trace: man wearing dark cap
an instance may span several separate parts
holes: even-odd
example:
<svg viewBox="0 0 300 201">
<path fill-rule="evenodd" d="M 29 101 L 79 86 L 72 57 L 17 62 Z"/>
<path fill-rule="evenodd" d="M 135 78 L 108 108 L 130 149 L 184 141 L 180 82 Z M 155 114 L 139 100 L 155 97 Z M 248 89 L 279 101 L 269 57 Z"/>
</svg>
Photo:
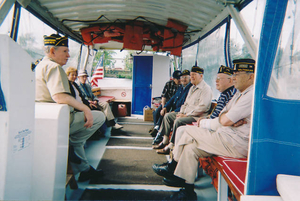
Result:
<svg viewBox="0 0 300 201">
<path fill-rule="evenodd" d="M 44 102 L 64 104 L 68 104 L 70 107 L 70 122 L 69 145 L 73 147 L 76 155 L 82 161 L 72 164 L 74 172 L 81 172 L 78 181 L 86 181 L 93 177 L 98 177 L 103 175 L 102 170 L 96 170 L 91 166 L 89 164 L 86 157 L 84 149 L 84 144 L 89 137 L 104 123 L 105 117 L 103 113 L 99 111 L 91 111 L 88 107 L 71 96 L 68 79 L 66 73 L 61 67 L 67 63 L 69 56 L 68 41 L 68 37 L 62 37 L 56 33 L 49 36 L 44 36 L 44 43 L 46 56 L 39 62 L 35 69 L 36 83 L 36 102 Z M 74 108 L 78 110 L 83 112 L 76 112 Z"/>
<path fill-rule="evenodd" d="M 184 103 L 190 88 L 192 85 L 190 82 L 190 72 L 189 70 L 185 70 L 181 73 L 180 78 L 180 83 L 181 83 L 175 94 L 165 105 L 160 112 L 160 120 L 157 122 L 162 122 L 162 120 L 165 114 L 169 112 L 179 112 L 181 107 Z M 156 136 L 160 127 L 160 124 L 157 124 L 151 133 L 151 135 Z M 159 141 L 163 140 L 161 139 L 163 138 L 159 139 L 157 140 Z M 154 139 L 154 143 L 156 139 Z"/>
<path fill-rule="evenodd" d="M 203 76 L 204 70 L 198 66 L 194 66 L 191 70 L 190 74 L 192 86 L 189 91 L 185 101 L 181 108 L 179 112 L 169 113 L 164 116 L 162 124 L 160 129 L 157 135 L 163 136 L 163 141 L 159 144 L 152 147 L 155 149 L 162 149 L 169 144 L 169 135 L 172 128 L 173 130 L 172 136 L 173 134 L 175 140 L 176 132 L 177 128 L 184 125 L 189 124 L 196 122 L 198 118 L 207 115 L 211 105 L 212 97 L 212 92 L 210 86 L 203 80 Z"/>
<path fill-rule="evenodd" d="M 215 81 L 216 83 L 216 89 L 221 92 L 221 93 L 217 101 L 217 104 L 211 115 L 206 118 L 208 118 L 213 119 L 219 116 L 219 114 L 226 105 L 229 102 L 236 92 L 236 90 L 234 86 L 233 85 L 232 74 L 233 76 L 233 71 L 231 68 L 221 65 L 218 71 L 217 76 Z M 200 121 L 200 117 L 198 120 L 198 125 Z"/>
<path fill-rule="evenodd" d="M 171 199 L 178 200 L 196 200 L 197 196 L 194 190 L 194 182 L 198 167 L 198 158 L 202 158 L 214 155 L 238 158 L 247 158 L 251 118 L 253 91 L 255 61 L 251 59 L 239 59 L 233 61 L 234 65 L 234 69 L 233 82 L 235 87 L 238 91 L 221 112 L 218 118 L 212 119 L 204 119 L 200 121 L 200 127 L 190 126 L 185 129 L 184 133 L 174 148 L 174 157 L 172 161 L 166 165 L 157 167 L 154 170 L 158 175 L 166 177 L 167 179 L 175 181 L 183 187 L 180 191 L 171 196 Z"/>
<path fill-rule="evenodd" d="M 208 116 L 204 116 L 200 118 L 196 121 L 198 125 L 202 119 L 213 119 L 219 116 L 219 114 L 226 105 L 229 102 L 236 92 L 236 90 L 233 85 L 233 82 L 232 77 L 233 71 L 231 68 L 221 65 L 218 71 L 216 79 L 216 87 L 221 93 L 217 101 L 216 107 L 214 109 Z M 167 146 L 161 151 L 158 150 L 157 152 L 166 152 L 166 150 L 168 150 L 172 149 L 174 145 L 180 138 L 184 132 L 184 130 L 188 125 L 186 126 L 181 126 L 177 128 L 176 135 L 176 140 L 174 136 L 172 134 L 169 145 Z"/>
<path fill-rule="evenodd" d="M 161 105 L 154 111 L 153 112 L 153 116 L 154 126 L 153 128 L 149 130 L 149 133 L 153 136 L 151 137 L 155 137 L 155 133 L 152 133 L 152 131 L 154 131 L 155 126 L 160 125 L 161 123 L 160 113 L 162 109 L 165 105 L 175 94 L 177 90 L 180 83 L 180 79 L 181 71 L 177 70 L 173 72 L 172 77 L 173 79 L 168 81 L 165 85 L 161 95 Z"/>
</svg>

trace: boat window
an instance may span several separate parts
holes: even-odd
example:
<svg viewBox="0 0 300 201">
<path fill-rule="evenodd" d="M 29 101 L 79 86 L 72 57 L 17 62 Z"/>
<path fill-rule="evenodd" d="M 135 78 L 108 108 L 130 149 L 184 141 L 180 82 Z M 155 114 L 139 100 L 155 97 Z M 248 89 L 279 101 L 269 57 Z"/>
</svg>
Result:
<svg viewBox="0 0 300 201">
<path fill-rule="evenodd" d="M 236 25 L 232 19 L 231 18 L 230 35 L 230 53 L 232 61 L 235 59 L 246 58 L 252 58 L 251 54 L 250 54 L 245 42 L 242 37 L 236 26 Z"/>
<path fill-rule="evenodd" d="M 253 37 L 257 45 L 260 38 L 261 27 L 262 25 L 263 17 L 265 6 L 265 0 L 253 0 L 253 1 L 249 3 L 246 7 L 241 10 L 240 13 L 241 15 L 248 27 L 252 37 Z"/>
<path fill-rule="evenodd" d="M 273 67 L 268 89 L 267 94 L 269 96 L 280 99 L 300 100 L 300 78 L 299 80 L 300 74 L 300 22 L 299 24 L 300 16 L 300 3 L 296 1 L 288 1 L 288 5 L 280 38 L 277 52 L 275 60 Z"/>
<path fill-rule="evenodd" d="M 43 36 L 52 34 L 57 32 L 53 29 L 47 25 L 23 8 L 22 7 L 18 36 L 17 41 L 20 46 L 24 49 L 30 54 L 34 61 L 43 57 L 44 56 L 43 45 Z M 70 57 L 68 63 L 62 68 L 66 68 L 72 66 L 76 68 L 78 63 L 78 57 L 80 54 L 80 44 L 72 40 L 69 40 L 69 49 Z M 84 46 L 81 61 L 84 62 L 87 50 L 87 47 Z M 92 61 L 93 58 L 89 59 Z M 90 64 L 93 62 L 89 62 Z"/>
<path fill-rule="evenodd" d="M 216 90 L 215 83 L 215 79 L 220 65 L 226 65 L 224 55 L 224 41 L 226 25 L 223 25 L 208 36 L 204 39 L 200 41 L 199 46 L 198 54 L 197 58 L 198 64 L 200 67 L 204 68 L 204 79 L 207 84 L 211 86 L 213 93 L 213 98 L 216 99 L 219 97 L 220 91 Z"/>
<path fill-rule="evenodd" d="M 11 28 L 13 17 L 14 6 L 13 5 L 9 12 L 6 16 L 3 22 L 0 27 L 0 34 L 7 34 L 9 37 L 11 30 Z"/>
<path fill-rule="evenodd" d="M 186 69 L 191 70 L 191 68 L 194 64 L 195 66 L 196 55 L 198 44 L 194 44 L 196 45 L 191 46 L 188 48 L 183 49 L 182 52 L 182 70 Z"/>
</svg>

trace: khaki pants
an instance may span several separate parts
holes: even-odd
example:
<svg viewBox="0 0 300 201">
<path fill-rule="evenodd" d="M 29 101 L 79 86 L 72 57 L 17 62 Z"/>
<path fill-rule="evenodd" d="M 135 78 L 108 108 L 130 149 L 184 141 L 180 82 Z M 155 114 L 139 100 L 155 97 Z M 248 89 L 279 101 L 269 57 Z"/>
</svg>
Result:
<svg viewBox="0 0 300 201">
<path fill-rule="evenodd" d="M 103 113 L 104 112 L 97 111 L 93 110 L 95 111 L 91 111 L 93 116 L 93 126 L 89 128 L 85 128 L 84 125 L 85 124 L 84 119 L 84 113 L 82 112 L 74 112 L 73 115 L 73 121 L 71 122 L 70 129 L 69 139 L 70 145 L 74 146 L 74 151 L 77 156 L 81 159 L 81 164 L 76 164 L 72 163 L 72 165 L 74 173 L 81 172 L 88 169 L 90 165 L 89 164 L 85 154 L 84 145 L 87 139 L 92 135 L 93 135 L 96 130 L 100 128 L 105 121 L 105 117 Z"/>
<path fill-rule="evenodd" d="M 101 110 L 105 115 L 107 119 L 107 121 L 114 120 L 114 118 L 115 118 L 113 114 L 110 106 L 109 103 L 105 102 L 100 102 L 99 100 L 98 104 L 104 109 Z"/>
<path fill-rule="evenodd" d="M 209 130 L 200 128 L 195 126 L 185 126 L 184 131 L 180 139 L 176 143 L 173 151 L 174 155 L 174 160 L 178 162 L 174 174 L 186 180 L 186 183 L 193 184 L 195 179 L 198 168 L 198 159 L 200 158 L 207 157 L 213 155 L 217 155 L 238 158 L 245 157 L 237 151 L 232 144 L 227 143 L 219 132 L 210 132 Z"/>
<path fill-rule="evenodd" d="M 170 132 L 171 132 L 171 128 L 173 128 L 173 132 L 171 137 L 170 142 L 175 143 L 177 128 L 184 125 L 189 124 L 196 121 L 197 120 L 193 117 L 184 117 L 176 118 L 177 112 L 170 112 L 172 113 L 168 113 L 164 116 L 162 124 L 160 130 L 161 134 L 164 135 L 169 136 Z"/>
</svg>

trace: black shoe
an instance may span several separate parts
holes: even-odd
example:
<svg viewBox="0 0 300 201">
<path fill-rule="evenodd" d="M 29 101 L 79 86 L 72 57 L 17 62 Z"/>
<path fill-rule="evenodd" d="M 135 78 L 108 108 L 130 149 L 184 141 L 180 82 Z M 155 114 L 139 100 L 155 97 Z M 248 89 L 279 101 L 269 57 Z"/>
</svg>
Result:
<svg viewBox="0 0 300 201">
<path fill-rule="evenodd" d="M 163 180 L 163 184 L 167 185 L 165 186 L 180 187 L 185 187 L 185 180 L 178 177 L 174 175 L 173 177 L 165 178 Z"/>
<path fill-rule="evenodd" d="M 152 145 L 156 145 L 160 143 L 160 141 L 161 143 L 163 139 L 163 135 L 159 132 L 158 132 L 152 143 Z"/>
<path fill-rule="evenodd" d="M 169 177 L 167 178 L 174 176 L 174 171 L 171 171 L 168 166 L 168 165 L 158 167 L 154 165 L 153 164 L 152 168 L 157 175 L 165 177 Z"/>
<path fill-rule="evenodd" d="M 180 191 L 175 193 L 169 197 L 163 199 L 166 200 L 197 200 L 197 194 L 193 191 L 192 193 L 188 193 L 185 189 L 180 189 Z"/>
<path fill-rule="evenodd" d="M 150 134 L 152 137 L 156 137 L 156 136 L 158 132 L 158 130 L 157 129 L 153 129 L 150 133 Z"/>
<path fill-rule="evenodd" d="M 99 169 L 101 170 L 95 170 L 91 165 L 90 168 L 87 172 L 81 172 L 79 178 L 78 177 L 78 182 L 83 182 L 88 180 L 92 178 L 102 177 L 104 175 L 103 170 Z"/>
<path fill-rule="evenodd" d="M 157 167 L 165 166 L 169 163 L 167 161 L 166 163 L 160 164 L 155 164 L 151 167 L 159 168 Z"/>
</svg>

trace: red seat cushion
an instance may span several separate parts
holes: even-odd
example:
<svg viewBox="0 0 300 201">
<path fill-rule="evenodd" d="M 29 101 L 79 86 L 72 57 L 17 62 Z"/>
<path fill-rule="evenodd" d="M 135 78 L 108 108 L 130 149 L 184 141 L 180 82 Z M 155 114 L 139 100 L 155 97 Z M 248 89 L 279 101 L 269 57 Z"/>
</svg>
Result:
<svg viewBox="0 0 300 201">
<path fill-rule="evenodd" d="M 214 157 L 214 158 L 223 168 L 224 172 L 227 176 L 231 182 L 240 193 L 241 194 L 243 195 L 244 193 L 245 180 L 246 176 L 247 162 L 247 158 L 241 158 L 221 157 Z"/>
</svg>

